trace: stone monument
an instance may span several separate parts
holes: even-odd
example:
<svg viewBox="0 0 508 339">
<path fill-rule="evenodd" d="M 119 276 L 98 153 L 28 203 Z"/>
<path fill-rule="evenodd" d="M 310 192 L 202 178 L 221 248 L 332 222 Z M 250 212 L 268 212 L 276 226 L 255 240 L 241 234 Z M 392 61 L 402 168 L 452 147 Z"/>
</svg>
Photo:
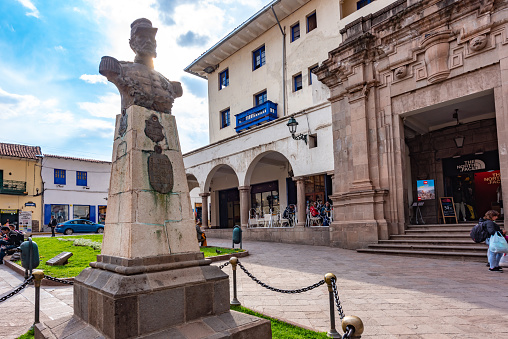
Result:
<svg viewBox="0 0 508 339">
<path fill-rule="evenodd" d="M 200 252 L 192 213 L 188 188 L 175 120 L 171 114 L 172 102 L 183 94 L 180 83 L 169 80 L 153 69 L 153 59 L 156 55 L 155 29 L 149 19 L 137 19 L 131 25 L 130 46 L 136 54 L 134 62 L 123 62 L 110 57 L 103 57 L 98 71 L 118 87 L 121 97 L 121 113 L 117 116 L 114 138 L 110 187 L 108 198 L 108 209 L 101 255 L 75 278 L 74 285 L 74 316 L 37 325 L 34 338 L 173 338 L 177 339 L 212 338 L 271 338 L 271 322 L 229 310 L 230 293 L 228 276 L 215 266 Z"/>
</svg>

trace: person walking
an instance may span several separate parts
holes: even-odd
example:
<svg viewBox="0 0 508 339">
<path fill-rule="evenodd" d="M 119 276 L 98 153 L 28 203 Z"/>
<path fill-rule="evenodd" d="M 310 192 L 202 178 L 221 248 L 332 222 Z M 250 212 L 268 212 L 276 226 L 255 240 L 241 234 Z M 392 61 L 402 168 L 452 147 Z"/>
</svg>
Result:
<svg viewBox="0 0 508 339">
<path fill-rule="evenodd" d="M 52 214 L 51 219 L 48 225 L 49 226 L 51 227 L 52 235 L 52 237 L 55 237 L 55 228 L 57 224 L 56 220 Z"/>
<path fill-rule="evenodd" d="M 486 240 L 486 244 L 489 245 L 490 243 L 490 237 L 495 234 L 498 232 L 505 234 L 505 231 L 501 231 L 500 227 L 495 222 L 499 216 L 499 212 L 494 210 L 490 210 L 485 213 L 484 219 L 484 226 L 490 236 Z M 498 265 L 502 257 L 503 253 L 499 253 L 491 252 L 489 248 L 488 254 L 489 264 L 489 271 L 503 272 L 502 268 Z"/>
</svg>

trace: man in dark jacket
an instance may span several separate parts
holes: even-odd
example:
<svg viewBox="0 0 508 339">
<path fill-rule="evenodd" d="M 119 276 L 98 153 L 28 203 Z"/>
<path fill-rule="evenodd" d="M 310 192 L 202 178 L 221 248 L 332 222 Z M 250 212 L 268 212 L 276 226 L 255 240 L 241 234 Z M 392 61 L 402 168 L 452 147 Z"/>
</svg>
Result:
<svg viewBox="0 0 508 339">
<path fill-rule="evenodd" d="M 48 225 L 49 226 L 51 227 L 52 235 L 52 237 L 55 237 L 55 228 L 57 225 L 56 219 L 55 219 L 53 215 L 52 214 L 51 219 Z"/>
<path fill-rule="evenodd" d="M 8 250 L 16 247 L 15 241 L 16 235 L 13 231 L 12 231 L 6 226 L 2 226 L 1 229 L 0 251 L 0 265 L 3 264 L 3 259 L 5 256 Z"/>
</svg>

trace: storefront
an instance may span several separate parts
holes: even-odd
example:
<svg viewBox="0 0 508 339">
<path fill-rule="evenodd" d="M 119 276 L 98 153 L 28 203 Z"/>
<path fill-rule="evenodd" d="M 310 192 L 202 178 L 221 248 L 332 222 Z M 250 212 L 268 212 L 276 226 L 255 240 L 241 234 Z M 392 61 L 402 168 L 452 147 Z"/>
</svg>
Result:
<svg viewBox="0 0 508 339">
<path fill-rule="evenodd" d="M 85 219 L 94 222 L 96 221 L 96 206 L 90 205 L 74 205 L 73 208 L 73 219 Z"/>
<path fill-rule="evenodd" d="M 446 196 L 453 197 L 456 208 L 456 213 L 459 220 L 463 221 L 470 220 L 475 220 L 484 215 L 486 211 L 493 209 L 501 212 L 502 205 L 501 182 L 499 167 L 499 158 L 497 150 L 480 154 L 472 154 L 455 158 L 443 159 L 444 190 Z"/>
<path fill-rule="evenodd" d="M 103 224 L 105 224 L 107 210 L 107 206 L 103 205 L 99 205 L 98 208 L 98 223 Z"/>
<path fill-rule="evenodd" d="M 259 215 L 269 214 L 278 212 L 280 207 L 278 181 L 272 181 L 263 183 L 255 184 L 251 186 L 251 208 L 257 211 Z"/>
<path fill-rule="evenodd" d="M 240 201 L 239 192 L 237 188 L 232 189 L 224 190 L 219 191 L 219 222 L 220 228 L 232 228 L 236 225 L 240 225 Z"/>
<path fill-rule="evenodd" d="M 0 212 L 0 220 L 2 225 L 4 225 L 8 222 L 10 223 L 8 224 L 13 224 L 18 225 L 19 219 L 18 209 L 1 209 Z"/>
</svg>

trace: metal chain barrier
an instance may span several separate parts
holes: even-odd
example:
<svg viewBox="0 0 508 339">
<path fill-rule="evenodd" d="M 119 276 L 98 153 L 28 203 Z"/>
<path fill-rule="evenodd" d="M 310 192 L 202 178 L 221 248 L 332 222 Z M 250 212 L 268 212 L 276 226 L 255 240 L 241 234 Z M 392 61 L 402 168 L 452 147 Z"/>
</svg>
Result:
<svg viewBox="0 0 508 339">
<path fill-rule="evenodd" d="M 342 307 L 340 302 L 336 284 L 335 281 L 337 279 L 331 279 L 331 283 L 332 285 L 335 302 L 337 309 L 338 312 L 341 320 L 343 319 L 345 315 L 344 315 Z M 349 336 L 347 337 L 342 337 L 345 338 L 349 338 Z"/>
<path fill-rule="evenodd" d="M 347 328 L 343 336 L 342 335 L 342 339 L 351 339 L 354 332 L 354 327 L 350 326 L 347 326 Z"/>
<path fill-rule="evenodd" d="M 33 276 L 31 276 L 31 277 L 27 279 L 19 286 L 15 289 L 9 293 L 0 298 L 0 303 L 7 300 L 23 290 L 29 284 L 34 280 Z"/>
<path fill-rule="evenodd" d="M 62 284 L 73 285 L 74 283 L 73 281 L 69 281 L 60 279 L 46 275 L 45 274 L 44 278 L 49 280 L 52 281 L 57 282 Z"/>
<path fill-rule="evenodd" d="M 291 294 L 300 293 L 306 292 L 316 288 L 324 284 L 326 280 L 322 280 L 314 284 L 307 287 L 301 289 L 291 290 L 285 290 L 272 287 L 262 282 L 255 277 L 238 261 L 238 266 L 254 281 L 258 284 L 265 288 L 266 288 L 275 292 Z"/>
<path fill-rule="evenodd" d="M 219 266 L 219 270 L 220 268 L 222 271 L 222 269 L 230 264 L 229 260 L 228 262 L 224 263 L 224 264 Z"/>
</svg>

